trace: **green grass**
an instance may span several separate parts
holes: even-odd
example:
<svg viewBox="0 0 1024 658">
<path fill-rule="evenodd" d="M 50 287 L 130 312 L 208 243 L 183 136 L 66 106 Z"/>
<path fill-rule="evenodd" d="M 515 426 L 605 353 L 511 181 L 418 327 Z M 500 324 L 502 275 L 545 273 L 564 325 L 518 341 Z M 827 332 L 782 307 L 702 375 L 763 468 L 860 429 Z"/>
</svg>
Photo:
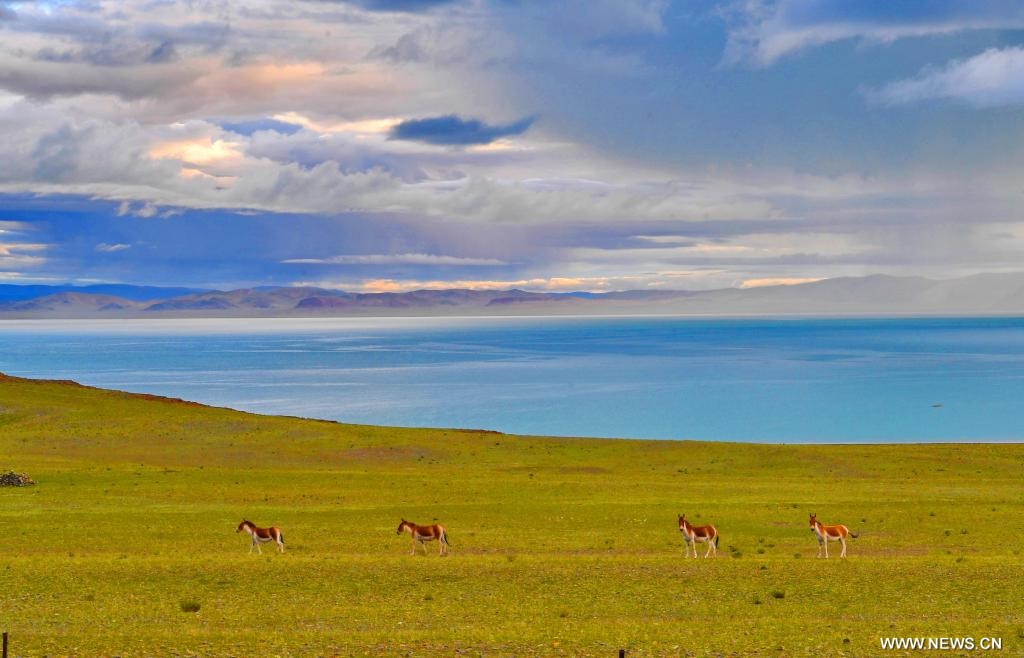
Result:
<svg viewBox="0 0 1024 658">
<path fill-rule="evenodd" d="M 10 631 L 13 655 L 454 655 L 615 655 L 621 646 L 630 655 L 878 655 L 880 635 L 1003 637 L 1005 656 L 1024 651 L 1024 445 L 792 446 L 519 437 L 482 432 L 381 428 L 262 416 L 68 385 L 0 377 L 0 470 L 26 471 L 38 485 L 0 490 L 0 628 Z M 452 556 L 409 556 L 409 536 L 395 537 L 402 518 L 448 526 Z M 844 523 L 863 534 L 850 543 L 849 558 L 820 560 L 806 518 L 813 510 L 826 523 Z M 718 559 L 684 559 L 676 514 L 719 527 Z M 234 532 L 241 518 L 282 527 L 288 551 L 248 555 L 247 537 Z"/>
</svg>

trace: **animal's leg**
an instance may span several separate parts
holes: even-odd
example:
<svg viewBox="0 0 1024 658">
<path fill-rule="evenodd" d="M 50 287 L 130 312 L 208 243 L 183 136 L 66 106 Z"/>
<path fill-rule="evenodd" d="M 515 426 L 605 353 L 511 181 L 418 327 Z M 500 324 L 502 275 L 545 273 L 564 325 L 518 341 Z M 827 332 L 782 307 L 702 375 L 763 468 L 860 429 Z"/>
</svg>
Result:
<svg viewBox="0 0 1024 658">
<path fill-rule="evenodd" d="M 709 537 L 708 544 L 708 548 L 706 552 L 704 558 L 708 558 L 712 552 L 713 548 L 713 542 Z"/>
<path fill-rule="evenodd" d="M 847 552 L 847 546 L 846 542 L 844 538 L 840 537 L 840 540 L 842 545 L 841 558 L 846 558 Z"/>
<path fill-rule="evenodd" d="M 821 558 L 822 554 L 822 548 L 823 540 L 819 538 L 818 541 L 819 545 L 819 549 L 817 554 L 817 558 Z"/>
<path fill-rule="evenodd" d="M 828 537 L 826 534 L 825 538 L 824 543 L 825 558 L 828 559 Z"/>
</svg>

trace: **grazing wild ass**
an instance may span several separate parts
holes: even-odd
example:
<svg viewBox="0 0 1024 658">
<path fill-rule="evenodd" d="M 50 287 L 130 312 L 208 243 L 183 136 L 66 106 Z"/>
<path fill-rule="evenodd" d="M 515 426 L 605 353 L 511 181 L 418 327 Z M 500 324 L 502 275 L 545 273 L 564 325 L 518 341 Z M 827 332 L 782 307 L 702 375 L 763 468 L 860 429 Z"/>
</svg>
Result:
<svg viewBox="0 0 1024 658">
<path fill-rule="evenodd" d="M 402 519 L 397 529 L 396 534 L 400 535 L 407 530 L 412 536 L 413 544 L 412 555 L 416 554 L 417 544 L 423 548 L 424 554 L 426 554 L 425 542 L 439 540 L 439 555 L 445 555 L 450 547 L 445 527 L 438 524 L 423 526 Z"/>
<path fill-rule="evenodd" d="M 860 535 L 851 532 L 846 525 L 825 525 L 820 523 L 816 518 L 816 514 L 810 514 L 809 523 L 811 529 L 815 534 L 819 544 L 819 549 L 817 557 L 821 558 L 822 546 L 824 546 L 825 558 L 828 559 L 828 541 L 838 541 L 842 544 L 841 558 L 845 558 L 847 553 L 846 536 L 856 538 Z"/>
<path fill-rule="evenodd" d="M 697 543 L 708 543 L 708 549 L 704 556 L 706 558 L 713 552 L 717 557 L 717 547 L 719 539 L 717 530 L 713 525 L 699 526 L 693 526 L 685 519 L 685 515 L 679 515 L 678 518 L 679 529 L 682 534 L 685 541 L 686 550 L 685 557 L 689 557 L 689 552 L 691 544 L 693 545 L 693 557 L 697 558 Z"/>
<path fill-rule="evenodd" d="M 283 534 L 278 527 L 261 528 L 247 520 L 243 520 L 237 527 L 236 532 L 244 531 L 251 536 L 250 554 L 254 546 L 259 553 L 263 553 L 259 544 L 273 541 L 277 542 L 279 552 L 284 552 L 284 547 Z"/>
</svg>

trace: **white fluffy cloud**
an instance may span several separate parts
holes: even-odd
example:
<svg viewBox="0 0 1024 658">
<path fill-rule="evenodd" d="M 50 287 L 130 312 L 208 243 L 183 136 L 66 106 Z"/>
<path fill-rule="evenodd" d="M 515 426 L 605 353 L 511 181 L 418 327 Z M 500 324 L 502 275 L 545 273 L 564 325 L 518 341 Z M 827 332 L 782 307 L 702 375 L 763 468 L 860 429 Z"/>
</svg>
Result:
<svg viewBox="0 0 1024 658">
<path fill-rule="evenodd" d="M 123 201 L 121 213 L 153 218 L 165 206 L 321 213 L 380 212 L 498 222 L 581 220 L 685 219 L 717 214 L 727 218 L 768 212 L 763 200 L 726 198 L 715 185 L 682 181 L 670 173 L 629 168 L 544 132 L 542 119 L 529 133 L 473 148 L 448 148 L 390 140 L 381 128 L 405 119 L 447 115 L 456 110 L 498 125 L 533 114 L 534 106 L 512 107 L 489 68 L 510 66 L 521 49 L 517 34 L 536 39 L 533 50 L 559 51 L 565 60 L 588 61 L 579 55 L 591 40 L 661 32 L 665 0 L 579 2 L 572 0 L 541 9 L 480 2 L 451 5 L 442 15 L 367 11 L 343 3 L 264 1 L 238 6 L 227 4 L 199 8 L 181 3 L 96 2 L 89 7 L 19 5 L 0 42 L 0 86 L 13 100 L 0 107 L 0 128 L 14 137 L 0 146 L 0 189 L 10 192 L 71 193 Z M 292 116 L 306 128 L 290 135 L 265 130 L 246 135 L 225 132 L 217 122 Z M 624 59 L 595 47 L 593 60 L 617 67 Z"/>
<path fill-rule="evenodd" d="M 870 43 L 883 44 L 906 38 L 953 34 L 966 30 L 997 29 L 1019 29 L 1024 26 L 1024 7 L 1017 3 L 992 0 L 957 3 L 898 3 L 883 1 L 846 2 L 841 0 L 747 0 L 735 3 L 724 13 L 731 26 L 725 58 L 727 63 L 750 63 L 756 66 L 768 66 L 785 57 L 806 49 L 838 41 L 855 39 Z"/>
<path fill-rule="evenodd" d="M 0 190 L 74 193 L 122 201 L 120 213 L 153 218 L 162 206 L 250 209 L 283 212 L 393 212 L 494 222 L 540 222 L 564 220 L 682 220 L 714 217 L 723 219 L 771 215 L 773 205 L 757 195 L 756 186 L 700 176 L 688 179 L 622 177 L 614 183 L 592 178 L 613 167 L 594 158 L 581 168 L 579 151 L 519 150 L 453 151 L 427 145 L 411 147 L 376 136 L 299 133 L 291 136 L 260 131 L 250 136 L 233 134 L 203 120 L 167 125 L 67 116 L 54 107 L 44 111 L 25 103 L 0 111 L 0 128 L 7 127 L 6 158 L 0 160 Z M 537 168 L 548 172 L 548 176 L 536 177 Z"/>
<path fill-rule="evenodd" d="M 131 245 L 123 243 L 100 243 L 95 246 L 95 251 L 103 253 L 114 253 L 132 248 Z"/>
<path fill-rule="evenodd" d="M 928 68 L 915 77 L 890 83 L 877 90 L 868 92 L 868 97 L 877 102 L 892 105 L 899 105 L 931 100 L 950 100 L 963 102 L 978 107 L 988 107 L 1024 104 L 1024 47 L 1011 47 L 1002 49 L 992 48 L 970 58 L 952 61 L 942 68 Z"/>
</svg>

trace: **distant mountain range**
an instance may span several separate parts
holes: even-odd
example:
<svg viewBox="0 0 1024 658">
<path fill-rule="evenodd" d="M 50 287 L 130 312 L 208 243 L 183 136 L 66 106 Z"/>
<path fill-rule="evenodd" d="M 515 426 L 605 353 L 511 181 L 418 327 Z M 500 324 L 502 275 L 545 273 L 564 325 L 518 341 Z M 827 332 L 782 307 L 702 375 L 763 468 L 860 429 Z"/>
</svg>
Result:
<svg viewBox="0 0 1024 658">
<path fill-rule="evenodd" d="M 65 292 L 113 296 L 133 301 L 147 301 L 202 292 L 207 290 L 197 288 L 141 286 L 125 284 L 99 284 L 84 286 L 60 285 L 32 285 L 0 284 L 0 302 L 23 301 Z"/>
<path fill-rule="evenodd" d="M 550 293 L 515 290 L 488 291 L 461 289 L 424 290 L 396 293 L 356 293 L 312 287 L 266 287 L 225 291 L 119 285 L 73 286 L 34 286 L 0 285 L 0 318 L 247 317 L 308 317 L 331 316 L 448 315 L 681 314 L 685 315 L 782 314 L 1024 314 L 1024 273 L 978 275 L 948 280 L 880 275 L 828 279 L 805 284 L 692 291 L 645 291 Z"/>
</svg>

